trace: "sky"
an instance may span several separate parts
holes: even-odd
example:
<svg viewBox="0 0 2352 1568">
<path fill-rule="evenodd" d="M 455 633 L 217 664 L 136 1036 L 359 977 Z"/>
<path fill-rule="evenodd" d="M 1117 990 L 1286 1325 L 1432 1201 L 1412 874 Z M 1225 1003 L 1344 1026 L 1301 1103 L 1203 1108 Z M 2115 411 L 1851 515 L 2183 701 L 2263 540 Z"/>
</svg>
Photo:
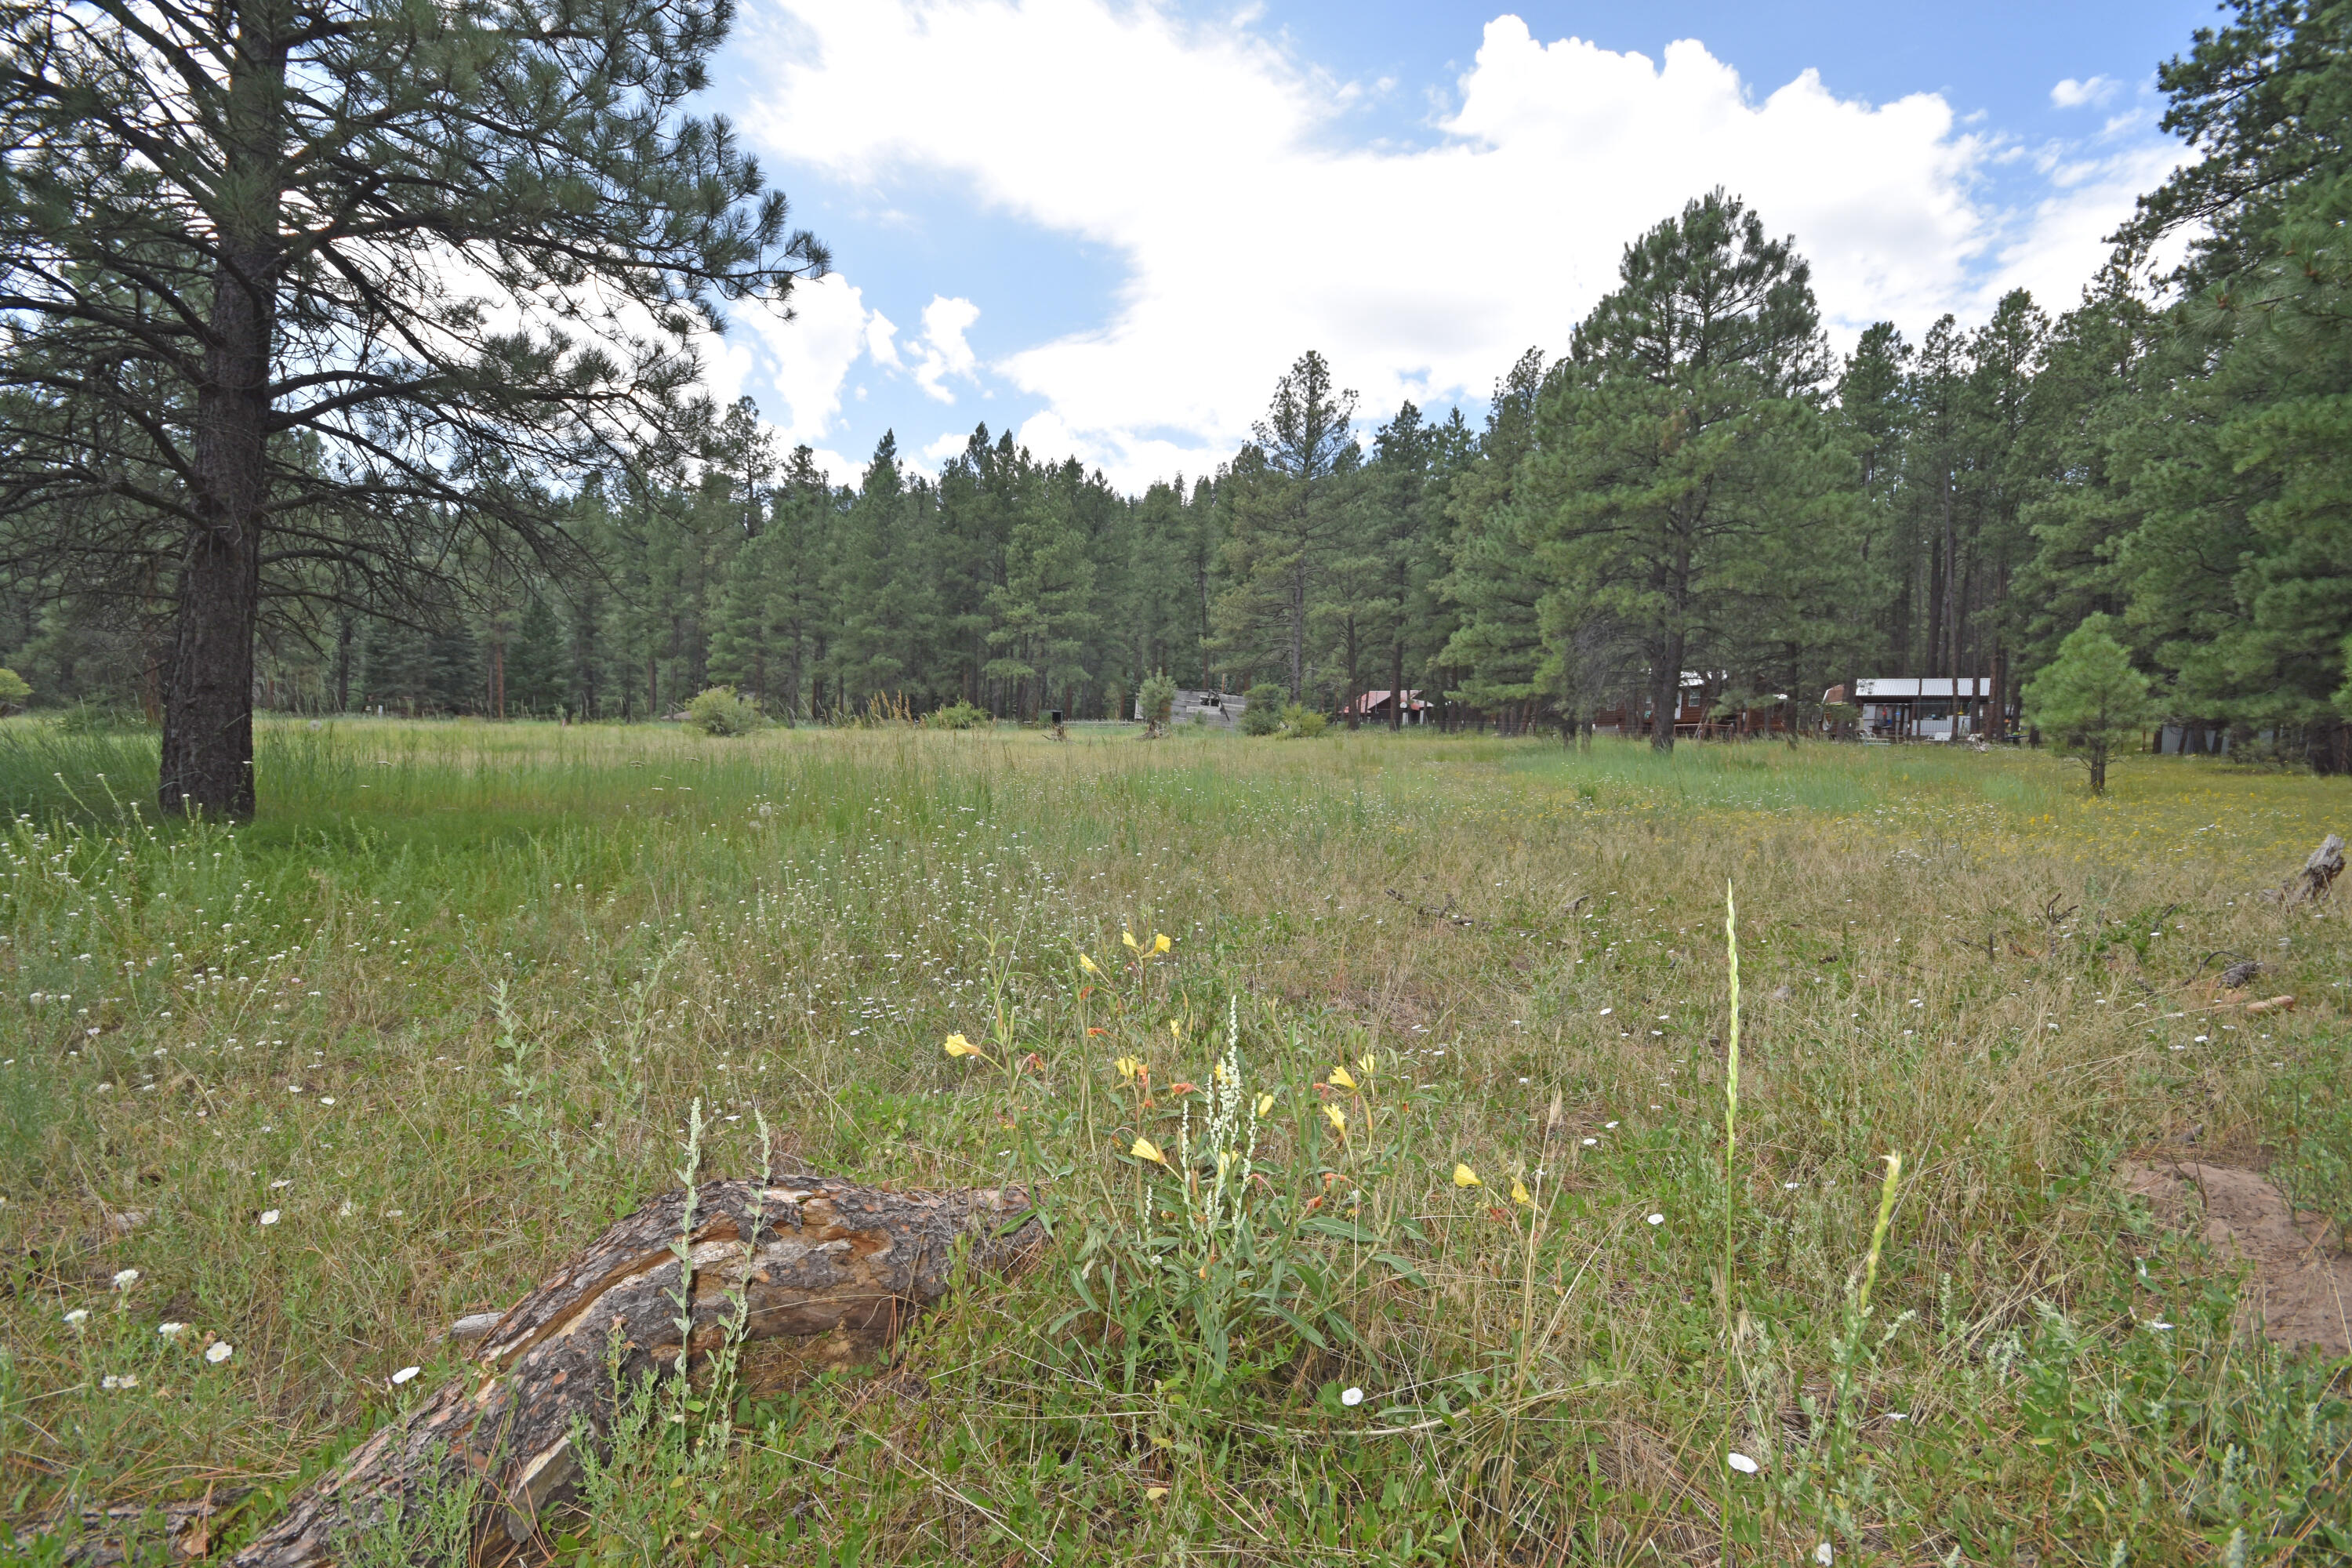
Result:
<svg viewBox="0 0 2352 1568">
<path fill-rule="evenodd" d="M 1883 319 L 1916 337 L 1947 311 L 1971 324 L 2019 286 L 2053 311 L 2071 307 L 2107 252 L 2103 241 L 2181 155 L 2160 132 L 2155 68 L 2217 19 L 2210 0 L 1588 0 L 1505 8 L 1428 0 L 1272 0 L 1239 6 L 1167 0 L 745 0 L 702 109 L 725 114 L 835 258 L 833 275 L 793 292 L 794 320 L 740 306 L 705 368 L 720 396 L 751 396 L 785 444 L 809 444 L 837 479 L 853 479 L 887 429 L 914 468 L 935 472 L 982 422 L 1053 461 L 1073 453 L 1125 489 L 1213 470 L 1248 435 L 1283 370 L 1309 347 L 1324 353 L 1370 428 L 1409 398 L 1435 416 L 1458 404 L 1477 419 L 1494 384 L 1528 346 L 1555 353 L 1612 281 L 1624 244 L 1717 184 L 1741 197 L 1807 256 L 1833 347 Z"/>
</svg>

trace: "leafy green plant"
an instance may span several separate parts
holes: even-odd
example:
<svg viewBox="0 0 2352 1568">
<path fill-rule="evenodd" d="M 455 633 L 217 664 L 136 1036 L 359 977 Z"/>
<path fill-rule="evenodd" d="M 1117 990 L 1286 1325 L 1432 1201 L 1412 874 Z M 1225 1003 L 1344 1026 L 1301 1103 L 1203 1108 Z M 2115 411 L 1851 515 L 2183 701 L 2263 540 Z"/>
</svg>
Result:
<svg viewBox="0 0 2352 1568">
<path fill-rule="evenodd" d="M 1250 688 L 1244 694 L 1245 705 L 1239 726 L 1244 735 L 1270 736 L 1281 731 L 1283 710 L 1286 702 L 1286 693 L 1284 688 L 1273 683 L 1261 683 Z"/>
<path fill-rule="evenodd" d="M 1339 1173 L 1319 1191 L 1299 1192 L 1301 1170 L 1266 1172 L 1258 1164 L 1259 1122 L 1284 1097 L 1249 1082 L 1241 1058 L 1238 998 L 1229 998 L 1224 1051 L 1213 1064 L 1198 1131 L 1188 1099 L 1172 1151 L 1138 1134 L 1128 1153 L 1139 1179 L 1126 1224 L 1098 1225 L 1087 1235 L 1069 1279 L 1076 1305 L 1055 1325 L 1055 1333 L 1087 1316 L 1118 1328 L 1127 1387 L 1181 1385 L 1194 1403 L 1291 1359 L 1301 1342 L 1326 1352 L 1353 1338 L 1330 1252 L 1354 1246 L 1389 1270 L 1412 1275 L 1413 1265 L 1386 1250 L 1388 1237 L 1365 1210 L 1361 1181 L 1347 1183 L 1348 1200 L 1334 1212 Z M 1351 1119 L 1336 1104 L 1308 1126 L 1338 1133 L 1344 1163 Z M 1149 1086 L 1131 1057 L 1119 1064 L 1140 1105 Z M 1343 1066 L 1334 1079 L 1352 1090 L 1361 1088 Z M 1369 1057 L 1359 1065 L 1369 1080 L 1374 1068 Z M 1370 1114 L 1358 1119 L 1369 1139 Z"/>
<path fill-rule="evenodd" d="M 756 702 L 740 696 L 732 686 L 720 685 L 709 688 L 694 698 L 688 705 L 686 722 L 688 728 L 713 738 L 731 738 L 748 735 L 764 727 L 766 722 Z"/>
<path fill-rule="evenodd" d="M 479 1479 L 469 1470 L 453 1478 L 441 1461 L 444 1450 L 436 1449 L 422 1468 L 436 1482 L 406 1500 L 393 1500 L 367 1527 L 352 1531 L 337 1543 L 337 1562 L 351 1568 L 467 1568 L 472 1561 L 475 1513 L 482 1490 Z"/>
<path fill-rule="evenodd" d="M 144 714 L 136 710 L 117 705 L 93 702 L 82 702 L 67 709 L 58 715 L 54 722 L 60 732 L 70 735 L 103 735 L 139 733 L 152 729 Z"/>
<path fill-rule="evenodd" d="M 922 723 L 928 729 L 950 731 L 965 731 L 990 727 L 993 722 L 992 717 L 984 710 L 960 699 L 953 702 L 933 710 L 923 717 Z"/>
<path fill-rule="evenodd" d="M 23 706 L 31 695 L 31 687 L 19 674 L 11 668 L 0 668 L 0 713 L 13 712 Z"/>
<path fill-rule="evenodd" d="M 1301 739 L 1320 737 L 1328 731 L 1328 718 L 1323 712 L 1298 703 L 1289 703 L 1283 708 L 1281 719 L 1281 733 L 1286 738 Z"/>
<path fill-rule="evenodd" d="M 686 1150 L 677 1175 L 687 1196 L 670 1250 L 677 1264 L 677 1279 L 668 1292 L 680 1346 L 674 1363 L 631 1380 L 623 1372 L 626 1352 L 615 1325 L 604 1358 L 614 1404 L 602 1438 L 584 1415 L 575 1415 L 571 1446 L 581 1465 L 580 1514 L 587 1534 L 568 1533 L 569 1561 L 581 1565 L 630 1563 L 648 1568 L 677 1559 L 721 1510 L 729 1489 L 740 1355 L 749 1323 L 748 1279 L 763 1209 L 755 1209 L 728 1300 L 732 1310 L 717 1345 L 707 1353 L 698 1379 L 691 1362 L 696 1269 L 693 1239 L 706 1124 L 699 1099 L 689 1109 Z M 772 1162 L 772 1138 L 763 1117 L 756 1118 L 761 1170 Z"/>
<path fill-rule="evenodd" d="M 1178 689 L 1174 680 L 1164 673 L 1157 673 L 1140 682 L 1137 695 L 1138 710 L 1149 734 L 1155 737 L 1163 732 L 1171 721 L 1174 699 Z"/>
</svg>

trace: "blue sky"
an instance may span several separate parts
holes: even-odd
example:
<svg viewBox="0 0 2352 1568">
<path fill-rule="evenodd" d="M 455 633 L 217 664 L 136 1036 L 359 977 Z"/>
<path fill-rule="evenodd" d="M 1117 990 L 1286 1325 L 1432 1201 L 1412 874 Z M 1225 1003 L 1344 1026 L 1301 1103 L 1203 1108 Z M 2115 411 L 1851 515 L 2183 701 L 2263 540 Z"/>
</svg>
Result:
<svg viewBox="0 0 2352 1568">
<path fill-rule="evenodd" d="M 1435 410 L 1482 396 L 1523 347 L 1556 349 L 1609 281 L 1622 243 L 1713 183 L 1740 193 L 1810 256 L 1833 340 L 1890 317 L 1916 334 L 1944 311 L 1976 320 L 2010 286 L 2064 309 L 2104 253 L 2099 242 L 2179 153 L 2156 130 L 2155 66 L 2216 17 L 2204 0 L 1952 5 L 1683 3 L 1496 5 L 1281 3 L 1236 7 L 1098 0 L 751 0 L 715 71 L 710 105 L 732 116 L 803 222 L 833 246 L 837 276 L 805 292 L 796 323 L 743 318 L 711 361 L 713 384 L 753 396 L 784 438 L 814 445 L 846 478 L 888 426 L 919 466 L 934 467 L 977 422 L 1013 429 L 1043 457 L 1076 452 L 1127 486 L 1214 466 L 1244 434 L 1280 369 L 1308 346 L 1322 349 L 1375 420 L 1407 395 Z"/>
</svg>

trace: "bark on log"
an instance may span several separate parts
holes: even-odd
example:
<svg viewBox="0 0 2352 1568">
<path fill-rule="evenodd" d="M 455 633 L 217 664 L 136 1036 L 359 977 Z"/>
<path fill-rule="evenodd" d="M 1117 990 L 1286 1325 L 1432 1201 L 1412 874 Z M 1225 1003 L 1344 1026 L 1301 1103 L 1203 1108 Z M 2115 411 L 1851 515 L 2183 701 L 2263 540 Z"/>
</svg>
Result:
<svg viewBox="0 0 2352 1568">
<path fill-rule="evenodd" d="M 581 1256 L 509 1310 L 471 1355 L 473 1366 L 403 1420 L 378 1432 L 334 1470 L 296 1495 L 278 1521 L 232 1560 L 236 1568 L 324 1568 L 392 1505 L 474 1476 L 488 1507 L 504 1510 L 509 1532 L 524 1540 L 539 1510 L 568 1494 L 579 1473 L 569 1446 L 575 1415 L 603 1434 L 614 1403 L 606 1348 L 616 1329 L 623 1345 L 621 1376 L 632 1380 L 674 1365 L 680 1350 L 675 1299 L 680 1268 L 675 1253 L 686 1193 L 671 1192 L 615 1224 Z M 741 1286 L 750 1306 L 739 1371 L 746 1390 L 779 1388 L 804 1373 L 860 1363 L 885 1347 L 907 1321 L 946 1293 L 957 1242 L 969 1237 L 971 1266 L 998 1271 L 1019 1264 L 1045 1237 L 1021 1188 L 900 1193 L 827 1178 L 778 1177 L 767 1182 L 718 1181 L 698 1188 L 690 1251 L 693 1266 L 689 1365 L 721 1343 L 736 1311 L 730 1296 Z"/>
</svg>

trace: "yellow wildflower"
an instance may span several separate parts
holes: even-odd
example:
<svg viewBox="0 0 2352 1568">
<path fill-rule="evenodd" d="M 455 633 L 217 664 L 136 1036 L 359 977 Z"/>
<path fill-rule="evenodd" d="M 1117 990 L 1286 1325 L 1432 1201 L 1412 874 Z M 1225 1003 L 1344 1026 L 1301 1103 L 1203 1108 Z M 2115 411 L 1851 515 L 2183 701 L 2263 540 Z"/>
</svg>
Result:
<svg viewBox="0 0 2352 1568">
<path fill-rule="evenodd" d="M 1122 930 L 1122 940 L 1125 945 L 1131 951 L 1140 953 L 1141 947 L 1132 931 Z"/>
<path fill-rule="evenodd" d="M 1323 1109 L 1325 1114 L 1335 1129 L 1344 1133 L 1346 1129 L 1346 1115 L 1338 1106 L 1327 1105 Z"/>
<path fill-rule="evenodd" d="M 1137 1137 L 1130 1150 L 1130 1154 L 1136 1159 L 1159 1163 L 1164 1166 L 1169 1163 L 1162 1152 L 1148 1139 Z"/>
<path fill-rule="evenodd" d="M 1260 1118 L 1269 1114 L 1274 1107 L 1276 1097 L 1271 1093 L 1261 1093 L 1256 1103 L 1256 1113 Z"/>
<path fill-rule="evenodd" d="M 1169 1021 L 1169 1027 L 1172 1037 L 1181 1043 L 1181 1028 L 1178 1020 L 1171 1017 Z"/>
<path fill-rule="evenodd" d="M 1163 954 L 1170 952 L 1171 944 L 1170 937 L 1163 933 L 1155 933 L 1152 950 L 1155 954 Z"/>
<path fill-rule="evenodd" d="M 1532 1198 L 1521 1179 L 1514 1177 L 1512 1184 L 1512 1196 L 1515 1203 L 1532 1207 Z"/>
<path fill-rule="evenodd" d="M 982 1054 L 980 1048 L 971 1044 L 961 1032 L 949 1036 L 944 1044 L 945 1054 L 950 1058 L 959 1058 L 979 1056 Z"/>
<path fill-rule="evenodd" d="M 1132 1080 L 1143 1066 L 1139 1059 L 1130 1056 L 1123 1056 L 1116 1059 L 1115 1066 L 1124 1080 Z"/>
<path fill-rule="evenodd" d="M 1090 956 L 1082 952 L 1079 955 L 1079 961 L 1084 971 L 1090 974 L 1099 975 L 1100 971 Z"/>
<path fill-rule="evenodd" d="M 1377 1059 L 1375 1054 L 1369 1053 L 1359 1058 L 1357 1065 L 1359 1069 L 1368 1077 L 1372 1076 L 1375 1070 Z"/>
<path fill-rule="evenodd" d="M 1349 1090 L 1354 1090 L 1357 1087 L 1355 1079 L 1350 1076 L 1344 1066 L 1332 1068 L 1327 1082 L 1332 1086 Z"/>
<path fill-rule="evenodd" d="M 1457 1187 L 1464 1188 L 1483 1185 L 1481 1180 L 1472 1168 L 1463 1163 L 1457 1163 L 1453 1173 L 1453 1181 Z"/>
</svg>

